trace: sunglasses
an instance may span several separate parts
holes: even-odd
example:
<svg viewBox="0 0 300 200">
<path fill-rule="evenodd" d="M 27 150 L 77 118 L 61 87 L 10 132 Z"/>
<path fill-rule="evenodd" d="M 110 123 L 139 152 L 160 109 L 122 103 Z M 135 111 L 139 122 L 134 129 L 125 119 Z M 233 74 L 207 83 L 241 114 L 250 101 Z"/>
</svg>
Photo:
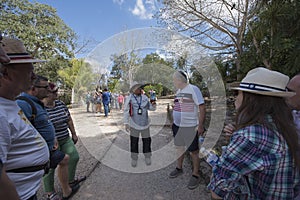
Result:
<svg viewBox="0 0 300 200">
<path fill-rule="evenodd" d="M 50 93 L 55 94 L 59 91 L 57 90 L 53 91 L 49 91 Z"/>
<path fill-rule="evenodd" d="M 34 85 L 34 87 L 38 88 L 42 88 L 46 89 L 50 86 L 47 85 L 43 86 L 38 85 Z"/>
</svg>

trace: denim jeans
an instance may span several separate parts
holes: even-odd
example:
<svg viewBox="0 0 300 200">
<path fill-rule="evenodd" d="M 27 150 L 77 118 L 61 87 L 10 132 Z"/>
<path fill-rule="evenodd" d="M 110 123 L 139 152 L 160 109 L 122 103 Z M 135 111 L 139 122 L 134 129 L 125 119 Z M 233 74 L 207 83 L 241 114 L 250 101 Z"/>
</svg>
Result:
<svg viewBox="0 0 300 200">
<path fill-rule="evenodd" d="M 104 112 L 105 116 L 108 116 L 109 108 L 109 104 L 107 104 L 103 103 L 104 108 Z"/>
</svg>

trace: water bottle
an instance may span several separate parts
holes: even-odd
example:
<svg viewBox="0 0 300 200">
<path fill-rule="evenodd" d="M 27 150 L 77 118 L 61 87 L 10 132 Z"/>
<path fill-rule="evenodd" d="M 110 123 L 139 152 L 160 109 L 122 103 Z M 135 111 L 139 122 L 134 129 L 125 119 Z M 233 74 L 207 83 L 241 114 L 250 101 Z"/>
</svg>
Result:
<svg viewBox="0 0 300 200">
<path fill-rule="evenodd" d="M 209 151 L 203 147 L 201 147 L 200 152 L 201 153 L 205 156 L 207 157 L 206 160 L 206 162 L 212 166 L 212 167 L 216 165 L 218 163 L 219 159 L 219 158 L 214 152 L 210 151 Z"/>
<path fill-rule="evenodd" d="M 204 142 L 204 137 L 203 136 L 199 136 L 198 142 L 199 144 L 199 148 Z"/>
<path fill-rule="evenodd" d="M 227 148 L 227 146 L 223 146 L 221 147 L 222 151 L 222 155 L 226 152 Z"/>
</svg>

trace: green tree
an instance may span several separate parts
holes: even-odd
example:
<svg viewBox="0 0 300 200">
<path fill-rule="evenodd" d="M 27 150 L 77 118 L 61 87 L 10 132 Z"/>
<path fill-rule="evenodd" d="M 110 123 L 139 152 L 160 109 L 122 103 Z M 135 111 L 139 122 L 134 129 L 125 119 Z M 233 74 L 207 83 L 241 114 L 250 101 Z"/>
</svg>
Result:
<svg viewBox="0 0 300 200">
<path fill-rule="evenodd" d="M 69 90 L 74 89 L 73 91 L 75 95 L 75 101 L 77 101 L 84 96 L 87 91 L 91 91 L 94 90 L 97 84 L 98 76 L 97 74 L 93 72 L 92 67 L 87 63 L 85 63 L 82 59 L 76 60 L 78 59 L 75 59 L 71 60 L 71 66 L 67 68 L 59 70 L 58 73 L 61 78 L 64 85 L 63 86 L 64 89 Z"/>
<path fill-rule="evenodd" d="M 242 62 L 245 67 L 244 72 L 259 65 L 263 65 L 270 69 L 277 70 L 291 76 L 299 72 L 299 65 L 300 57 L 299 59 L 300 47 L 300 1 L 289 0 L 281 1 L 276 1 L 272 0 L 262 5 L 264 5 L 256 20 L 255 20 L 249 24 L 250 30 L 245 40 L 244 39 L 245 52 L 242 58 Z"/>
<path fill-rule="evenodd" d="M 52 79 L 57 78 L 57 71 L 68 66 L 68 60 L 74 57 L 73 53 L 75 45 L 76 35 L 58 16 L 55 9 L 51 6 L 34 2 L 33 3 L 26 0 L 0 0 L 0 5 L 1 9 L 0 16 L 0 29 L 3 33 L 4 36 L 17 38 L 23 41 L 29 53 L 38 58 L 48 60 L 50 62 L 36 66 L 37 73 L 45 75 Z"/>
<path fill-rule="evenodd" d="M 173 88 L 172 76 L 174 71 L 174 69 L 171 62 L 167 62 L 156 53 L 150 53 L 152 54 L 147 54 L 140 65 L 138 65 L 137 69 L 133 76 L 135 81 L 140 82 L 146 84 L 150 84 L 154 87 L 157 87 L 154 85 L 161 85 L 156 88 L 157 92 L 161 93 L 163 91 L 159 92 L 162 85 L 164 89 L 165 90 L 169 90 Z"/>
</svg>

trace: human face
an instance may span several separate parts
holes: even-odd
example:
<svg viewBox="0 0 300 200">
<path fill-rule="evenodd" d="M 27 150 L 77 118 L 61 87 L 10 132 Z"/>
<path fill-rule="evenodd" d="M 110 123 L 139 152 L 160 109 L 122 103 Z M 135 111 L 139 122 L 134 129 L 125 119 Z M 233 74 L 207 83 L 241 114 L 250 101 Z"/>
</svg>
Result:
<svg viewBox="0 0 300 200">
<path fill-rule="evenodd" d="M 141 88 L 137 88 L 134 92 L 135 95 L 141 95 L 142 93 L 142 89 Z"/>
<path fill-rule="evenodd" d="M 57 90 L 55 91 L 48 91 L 48 98 L 46 98 L 52 101 L 56 100 L 57 99 L 58 91 Z"/>
<path fill-rule="evenodd" d="M 237 111 L 240 107 L 242 103 L 243 99 L 243 92 L 242 91 L 238 91 L 238 94 L 235 100 L 235 107 Z"/>
<path fill-rule="evenodd" d="M 181 79 L 180 81 L 176 76 L 173 76 L 173 83 L 176 89 L 180 89 L 181 87 L 180 88 L 182 81 L 181 83 Z"/>
<path fill-rule="evenodd" d="M 25 63 L 21 64 L 9 64 L 7 67 L 8 76 L 9 76 L 14 85 L 13 89 L 15 93 L 19 93 L 25 91 L 27 91 L 32 86 L 32 82 L 35 77 L 35 75 L 33 71 L 34 68 L 32 63 Z"/>
<path fill-rule="evenodd" d="M 291 108 L 299 111 L 300 109 L 300 75 L 296 75 L 298 76 L 293 77 L 288 84 L 287 87 L 289 91 L 294 92 L 297 94 L 291 97 L 287 98 L 287 102 L 288 104 Z"/>
<path fill-rule="evenodd" d="M 43 80 L 41 81 L 35 85 L 34 86 L 35 90 L 37 91 L 36 96 L 37 98 L 41 100 L 47 97 L 48 95 L 48 90 L 49 86 L 48 81 L 43 81 Z"/>
</svg>

